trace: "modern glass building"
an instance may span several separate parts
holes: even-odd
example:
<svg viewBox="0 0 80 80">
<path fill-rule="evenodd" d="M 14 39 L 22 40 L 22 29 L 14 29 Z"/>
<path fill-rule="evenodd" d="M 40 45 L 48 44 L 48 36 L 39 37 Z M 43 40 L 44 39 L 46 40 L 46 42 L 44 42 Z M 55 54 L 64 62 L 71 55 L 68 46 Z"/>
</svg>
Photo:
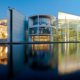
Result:
<svg viewBox="0 0 80 80">
<path fill-rule="evenodd" d="M 0 19 L 0 42 L 6 42 L 8 37 L 7 32 L 7 20 L 6 19 L 2 19 L 1 21 Z M 6 45 L 2 46 L 4 45 L 0 45 L 0 64 L 7 64 L 8 63 L 8 59 L 7 55 L 8 49 Z"/>
<path fill-rule="evenodd" d="M 7 19 L 3 19 L 1 20 L 0 21 L 0 39 L 7 39 L 8 35 L 7 34 Z"/>
<path fill-rule="evenodd" d="M 76 43 L 76 41 L 80 41 L 80 16 L 76 16 L 71 14 L 60 12 L 59 11 L 58 18 L 58 41 L 61 41 L 66 42 L 63 44 L 58 44 L 58 69 L 59 73 L 64 74 L 77 71 L 78 70 L 80 70 L 80 43 Z M 68 41 L 73 41 L 73 43 L 66 43 Z"/>
<path fill-rule="evenodd" d="M 80 21 L 80 16 L 76 16 L 71 14 L 60 12 L 58 14 L 58 41 L 80 41 L 80 23 L 79 25 Z"/>
<path fill-rule="evenodd" d="M 37 15 L 29 17 L 28 22 L 28 42 L 36 42 L 34 43 L 39 42 L 49 42 L 56 41 L 56 19 L 57 18 L 46 15 Z M 41 64 L 46 64 L 47 61 L 45 61 L 49 59 L 45 59 L 47 58 L 45 57 L 50 58 L 51 53 L 52 55 L 53 48 L 53 44 L 32 44 L 28 46 L 28 53 L 31 54 L 29 55 L 34 57 L 35 56 L 37 57 L 34 59 L 38 59 L 36 61 L 40 60 L 39 61 L 44 63 Z"/>
</svg>

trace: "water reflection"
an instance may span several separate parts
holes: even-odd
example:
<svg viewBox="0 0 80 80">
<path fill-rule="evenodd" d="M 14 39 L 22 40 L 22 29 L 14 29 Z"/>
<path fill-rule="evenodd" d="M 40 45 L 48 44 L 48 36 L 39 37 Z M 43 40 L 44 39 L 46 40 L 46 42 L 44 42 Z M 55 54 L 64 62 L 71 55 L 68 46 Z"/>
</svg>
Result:
<svg viewBox="0 0 80 80">
<path fill-rule="evenodd" d="M 66 43 L 64 44 L 59 44 L 58 47 L 59 51 L 58 49 L 58 70 L 60 74 L 70 73 L 75 71 L 80 70 L 80 61 L 79 63 L 80 59 L 80 44 L 78 43 Z"/>
<path fill-rule="evenodd" d="M 57 68 L 60 75 L 61 74 L 65 74 L 74 72 L 78 70 L 80 70 L 80 44 L 78 43 L 60 43 L 58 44 L 47 44 L 49 45 L 49 49 L 48 49 L 45 47 L 47 50 L 42 50 L 42 48 L 39 50 L 33 50 L 33 45 L 31 50 L 31 47 L 29 52 L 28 50 L 29 54 L 29 57 L 28 55 L 29 59 L 29 62 L 30 64 L 35 63 L 35 65 L 36 67 L 36 64 L 40 64 L 40 66 L 44 65 L 42 66 L 49 66 L 51 70 L 52 69 L 53 69 Z M 39 48 L 41 47 L 37 44 L 38 45 L 37 48 Z"/>
<path fill-rule="evenodd" d="M 0 64 L 7 64 L 8 61 L 7 58 L 8 60 L 7 56 L 8 48 L 5 46 L 0 46 Z"/>
<path fill-rule="evenodd" d="M 31 64 L 35 64 L 35 67 L 38 65 L 39 65 L 39 68 L 42 66 L 42 67 L 49 66 L 50 69 L 54 69 L 54 68 L 57 68 L 58 69 L 59 74 L 66 74 L 66 73 L 71 73 L 77 71 L 77 70 L 80 70 L 80 44 L 79 43 L 59 43 L 59 44 L 45 44 L 45 45 L 44 44 L 29 44 L 30 47 L 29 47 L 26 49 L 27 50 L 27 58 L 26 59 L 28 58 L 28 64 L 32 65 Z M 8 60 L 7 59 L 9 58 L 7 57 L 8 49 L 7 46 L 0 46 L 0 64 L 7 64 L 8 63 Z M 42 47 L 42 45 L 44 45 L 44 46 Z M 37 45 L 36 47 L 35 45 Z M 46 47 L 44 47 L 46 45 Z M 46 47 L 48 47 L 47 49 Z M 20 56 L 17 56 L 20 57 Z M 22 57 L 20 58 L 21 59 Z M 15 66 L 17 66 L 15 65 Z M 41 48 L 40 47 L 41 47 Z M 24 58 L 25 58 L 25 57 Z M 18 58 L 19 59 L 19 58 Z"/>
<path fill-rule="evenodd" d="M 57 44 L 29 44 L 28 47 L 29 45 L 27 53 L 28 55 L 28 63 L 30 66 L 35 65 L 32 67 L 36 66 L 34 67 L 38 66 L 37 69 L 39 66 L 39 70 L 41 66 L 42 69 L 42 67 L 45 68 L 43 67 L 47 68 L 46 67 L 53 69 L 52 68 L 56 67 L 57 63 L 57 52 L 58 54 L 57 50 L 58 52 L 57 48 L 58 50 L 57 46 L 58 48 Z"/>
<path fill-rule="evenodd" d="M 28 61 L 29 65 L 33 65 L 32 64 L 36 67 L 37 66 L 48 66 L 51 60 L 50 61 L 51 57 L 51 53 L 52 49 L 51 51 L 51 45 L 49 44 L 30 44 L 32 45 L 29 44 L 30 47 L 27 49 L 29 49 L 28 53 L 29 63 Z"/>
</svg>

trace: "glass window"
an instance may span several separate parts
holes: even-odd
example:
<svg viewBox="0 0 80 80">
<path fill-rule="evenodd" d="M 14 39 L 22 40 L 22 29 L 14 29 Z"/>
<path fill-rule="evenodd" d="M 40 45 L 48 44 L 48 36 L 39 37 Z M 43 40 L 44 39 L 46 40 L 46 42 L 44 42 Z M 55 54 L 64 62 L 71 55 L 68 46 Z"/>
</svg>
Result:
<svg viewBox="0 0 80 80">
<path fill-rule="evenodd" d="M 32 36 L 32 42 L 43 42 L 50 41 L 50 36 Z M 49 50 L 49 48 L 50 44 L 32 44 L 32 50 Z"/>
<path fill-rule="evenodd" d="M 44 18 L 39 18 L 39 24 L 42 25 L 42 24 L 49 25 L 50 23 L 50 19 Z"/>
<path fill-rule="evenodd" d="M 37 28 L 35 26 L 34 28 L 30 28 L 29 30 L 29 34 L 36 34 L 37 32 Z"/>
<path fill-rule="evenodd" d="M 51 30 L 50 31 L 50 27 L 40 27 L 39 30 L 39 34 L 50 34 Z"/>
<path fill-rule="evenodd" d="M 56 26 L 56 21 L 57 23 L 56 17 L 53 17 L 52 15 L 51 20 L 51 26 L 57 27 Z"/>
<path fill-rule="evenodd" d="M 0 39 L 7 39 L 7 20 L 0 20 Z"/>
<path fill-rule="evenodd" d="M 58 16 L 59 19 L 58 24 L 58 40 L 61 41 L 79 41 L 80 40 L 79 35 L 80 29 L 79 25 L 80 21 L 80 17 L 78 16 L 73 15 L 65 13 L 61 13 L 61 11 Z"/>
<path fill-rule="evenodd" d="M 38 41 L 42 42 L 41 41 L 45 42 L 43 41 L 50 41 L 50 36 L 32 36 L 32 42 Z"/>
<path fill-rule="evenodd" d="M 38 23 L 38 18 L 34 18 L 33 21 L 33 25 L 37 25 Z"/>
</svg>

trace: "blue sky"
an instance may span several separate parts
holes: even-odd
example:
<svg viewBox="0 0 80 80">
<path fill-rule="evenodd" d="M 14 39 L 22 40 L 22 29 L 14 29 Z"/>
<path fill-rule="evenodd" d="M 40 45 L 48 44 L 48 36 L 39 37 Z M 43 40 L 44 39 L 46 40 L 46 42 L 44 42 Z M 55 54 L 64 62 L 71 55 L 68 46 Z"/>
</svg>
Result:
<svg viewBox="0 0 80 80">
<path fill-rule="evenodd" d="M 9 6 L 16 9 L 17 10 L 28 17 L 29 16 L 36 14 L 46 14 L 50 15 L 57 16 L 57 13 L 60 11 L 66 12 L 77 15 L 80 15 L 80 0 L 0 0 L 0 19 L 3 18 L 5 18 L 7 16 L 7 12 L 8 6 Z"/>
</svg>

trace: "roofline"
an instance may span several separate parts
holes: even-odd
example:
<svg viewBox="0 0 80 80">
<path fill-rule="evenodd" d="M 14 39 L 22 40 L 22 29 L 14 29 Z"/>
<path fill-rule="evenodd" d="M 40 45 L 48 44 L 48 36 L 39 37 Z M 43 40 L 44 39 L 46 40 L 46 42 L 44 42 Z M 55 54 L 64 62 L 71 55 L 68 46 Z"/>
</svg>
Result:
<svg viewBox="0 0 80 80">
<path fill-rule="evenodd" d="M 45 14 L 42 14 L 38 15 L 33 15 L 27 18 L 33 18 L 38 16 L 47 18 L 51 19 L 51 17 L 55 17 L 56 18 L 55 16 L 50 16 Z"/>
</svg>

